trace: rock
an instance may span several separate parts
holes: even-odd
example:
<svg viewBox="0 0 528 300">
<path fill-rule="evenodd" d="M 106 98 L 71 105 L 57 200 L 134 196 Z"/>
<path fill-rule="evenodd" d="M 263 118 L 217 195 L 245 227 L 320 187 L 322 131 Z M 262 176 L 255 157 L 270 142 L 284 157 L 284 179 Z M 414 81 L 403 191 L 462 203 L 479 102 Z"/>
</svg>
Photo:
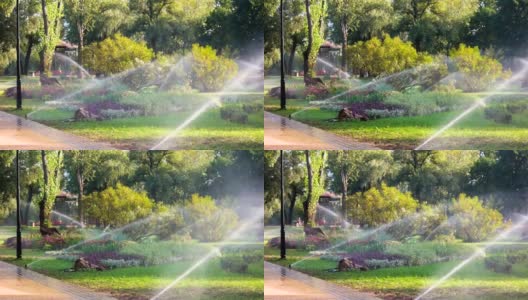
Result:
<svg viewBox="0 0 528 300">
<path fill-rule="evenodd" d="M 280 87 L 275 87 L 269 90 L 268 95 L 272 97 L 279 98 L 281 97 L 281 92 Z M 289 99 L 296 99 L 298 96 L 291 90 L 286 89 L 286 98 Z"/>
<path fill-rule="evenodd" d="M 56 234 L 57 235 L 61 235 L 57 228 L 50 227 L 48 228 L 40 228 L 40 232 L 42 236 L 51 236 Z"/>
<path fill-rule="evenodd" d="M 279 248 L 280 246 L 280 237 L 274 237 L 268 241 L 268 245 L 275 248 Z M 285 243 L 287 249 L 295 249 L 297 248 L 297 244 L 293 241 L 286 239 Z"/>
<path fill-rule="evenodd" d="M 93 264 L 81 257 L 74 262 L 74 265 L 73 270 L 77 272 L 77 271 L 84 270 L 89 270 L 94 269 L 100 271 L 102 271 L 106 269 L 102 266 L 98 266 L 100 265 Z"/>
<path fill-rule="evenodd" d="M 56 78 L 44 76 L 40 76 L 40 82 L 42 86 L 54 86 L 52 85 L 58 86 L 62 86 L 61 84 Z"/>
<path fill-rule="evenodd" d="M 306 227 L 305 226 L 304 231 L 306 237 L 314 236 L 318 237 L 322 237 L 326 238 L 326 235 L 321 228 L 315 227 Z"/>
<path fill-rule="evenodd" d="M 338 263 L 338 267 L 337 269 L 339 272 L 348 271 L 352 270 L 357 269 L 361 271 L 368 271 L 368 268 L 365 266 L 358 264 L 356 264 L 352 259 L 346 258 L 342 258 Z"/>
<path fill-rule="evenodd" d="M 15 86 L 16 87 L 12 87 L 5 90 L 4 93 L 5 96 L 8 97 L 16 98 L 17 94 L 17 87 Z"/>
<path fill-rule="evenodd" d="M 102 119 L 98 116 L 81 107 L 76 111 L 74 115 L 74 119 L 75 121 L 92 120 L 98 120 Z"/>
<path fill-rule="evenodd" d="M 369 119 L 367 116 L 359 113 L 355 113 L 354 111 L 346 107 L 339 111 L 338 116 L 338 121 L 353 120 L 368 121 Z"/>
<path fill-rule="evenodd" d="M 325 86 L 324 82 L 320 78 L 316 77 L 309 77 L 304 79 L 305 83 L 308 86 L 315 86 L 320 85 Z"/>
</svg>

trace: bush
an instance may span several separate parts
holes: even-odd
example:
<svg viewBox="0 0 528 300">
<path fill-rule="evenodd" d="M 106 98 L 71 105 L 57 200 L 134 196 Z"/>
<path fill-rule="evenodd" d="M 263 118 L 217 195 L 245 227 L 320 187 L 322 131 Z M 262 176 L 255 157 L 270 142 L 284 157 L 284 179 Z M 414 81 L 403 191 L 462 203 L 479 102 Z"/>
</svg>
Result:
<svg viewBox="0 0 528 300">
<path fill-rule="evenodd" d="M 351 64 L 352 68 L 359 71 L 360 75 L 364 76 L 367 75 L 373 77 L 385 74 L 391 74 L 426 63 L 432 62 L 432 58 L 425 53 L 418 53 L 410 42 L 404 42 L 398 37 L 392 38 L 386 34 L 383 39 L 374 38 L 365 42 L 360 41 L 348 47 L 347 50 L 348 60 Z"/>
<path fill-rule="evenodd" d="M 437 235 L 450 233 L 448 227 L 442 227 L 447 218 L 442 210 L 435 208 L 431 208 L 429 205 L 421 204 L 419 212 L 407 218 L 401 222 L 395 222 L 387 227 L 387 233 L 389 233 L 392 238 L 402 241 L 411 237 L 419 236 L 421 238 L 430 240 Z"/>
<path fill-rule="evenodd" d="M 173 238 L 173 235 L 177 234 L 180 239 L 186 236 L 187 232 L 182 232 L 183 228 L 185 228 L 185 220 L 182 211 L 178 209 L 171 209 L 171 210 L 159 213 L 155 216 L 151 217 L 146 223 L 140 226 L 131 226 L 123 231 L 130 239 L 139 240 L 154 236 L 155 236 L 162 240 L 167 240 Z"/>
<path fill-rule="evenodd" d="M 362 225 L 377 226 L 395 221 L 408 215 L 415 213 L 418 207 L 418 201 L 413 198 L 410 193 L 403 193 L 394 187 L 388 187 L 385 183 L 379 188 L 372 188 L 364 193 L 359 192 L 351 196 L 347 199 L 348 203 L 348 207 L 355 207 L 349 211 L 351 219 L 356 220 Z"/>
<path fill-rule="evenodd" d="M 507 274 L 511 273 L 513 265 L 510 261 L 508 261 L 507 257 L 503 255 L 494 255 L 496 256 L 486 257 L 484 261 L 486 268 L 498 273 L 507 273 Z"/>
<path fill-rule="evenodd" d="M 232 122 L 243 124 L 247 124 L 248 122 L 248 113 L 242 108 L 238 106 L 235 106 L 231 105 L 229 106 L 225 106 L 220 109 L 220 115 L 223 120 L 226 120 Z"/>
<path fill-rule="evenodd" d="M 128 187 L 118 184 L 115 188 L 111 187 L 101 192 L 95 192 L 87 196 L 85 202 L 87 207 L 86 209 L 88 216 L 94 219 L 104 226 L 110 225 L 115 226 L 122 226 L 130 223 L 138 219 L 143 218 L 151 214 L 155 203 L 149 198 L 145 192 L 138 192 Z"/>
<path fill-rule="evenodd" d="M 247 273 L 249 265 L 242 257 L 238 256 L 229 256 L 225 257 L 220 258 L 220 265 L 222 269 L 228 271 L 228 272 L 241 273 Z"/>
<path fill-rule="evenodd" d="M 119 73 L 134 68 L 151 60 L 154 56 L 154 52 L 148 48 L 145 42 L 138 42 L 123 36 L 119 33 L 114 36 L 106 39 L 101 42 L 92 44 L 84 48 L 83 53 L 83 61 L 86 67 L 92 70 L 98 74 L 102 74 L 109 75 Z"/>
<path fill-rule="evenodd" d="M 511 72 L 504 72 L 501 64 L 499 61 L 492 58 L 481 55 L 480 51 L 478 47 L 469 47 L 464 44 L 460 44 L 459 48 L 451 51 L 450 56 L 457 70 L 463 74 L 462 83 L 459 87 L 466 91 L 478 91 L 485 90 L 496 81 L 500 79 L 504 79 L 510 76 Z"/>
<path fill-rule="evenodd" d="M 191 236 L 194 238 L 204 242 L 213 242 L 222 240 L 238 223 L 238 215 L 233 210 L 226 208 L 218 207 L 214 201 L 210 196 L 203 197 L 196 194 L 192 195 L 191 199 L 185 207 L 187 212 L 185 219 L 187 224 L 191 224 Z"/>
<path fill-rule="evenodd" d="M 440 112 L 451 111 L 461 108 L 467 107 L 473 103 L 474 99 L 470 96 L 457 91 L 451 92 L 421 92 L 413 90 L 404 93 L 398 92 L 390 93 L 385 102 L 386 104 L 398 106 L 405 110 L 405 114 L 409 116 L 418 116 L 427 115 Z"/>
<path fill-rule="evenodd" d="M 499 211 L 492 208 L 485 207 L 477 197 L 470 197 L 462 193 L 458 198 L 453 200 L 452 207 L 450 211 L 456 218 L 454 224 L 455 233 L 456 237 L 468 242 L 477 242 L 485 240 L 503 226 L 503 216 Z"/>
<path fill-rule="evenodd" d="M 218 91 L 222 89 L 228 81 L 232 80 L 236 75 L 238 71 L 238 65 L 232 60 L 217 55 L 214 49 L 209 46 L 203 47 L 196 44 L 192 48 L 192 86 L 202 91 Z"/>
<path fill-rule="evenodd" d="M 210 247 L 193 242 L 186 242 L 164 241 L 159 242 L 155 241 L 146 241 L 142 242 L 126 242 L 122 248 L 121 253 L 143 257 L 144 265 L 158 265 L 175 262 L 184 259 L 190 260 L 201 257 L 210 251 Z"/>
</svg>

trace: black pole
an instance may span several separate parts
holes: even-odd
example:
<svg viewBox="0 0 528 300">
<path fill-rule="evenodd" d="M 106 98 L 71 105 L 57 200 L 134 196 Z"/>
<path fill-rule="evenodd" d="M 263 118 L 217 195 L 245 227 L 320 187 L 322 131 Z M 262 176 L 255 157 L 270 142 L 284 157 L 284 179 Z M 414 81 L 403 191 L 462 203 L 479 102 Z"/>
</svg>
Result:
<svg viewBox="0 0 528 300">
<path fill-rule="evenodd" d="M 285 110 L 286 108 L 286 92 L 285 81 L 284 60 L 284 30 L 283 5 L 283 0 L 281 0 L 280 3 L 280 31 L 281 29 L 280 37 L 281 41 L 280 42 L 280 62 L 281 66 L 280 70 L 281 74 L 281 83 L 280 81 L 281 87 L 280 85 L 281 91 L 281 97 L 280 104 L 281 110 Z"/>
<path fill-rule="evenodd" d="M 285 223 L 284 216 L 285 218 L 284 209 L 284 167 L 283 150 L 281 150 L 280 153 L 280 158 L 281 162 L 280 163 L 281 189 L 280 210 L 281 218 L 280 216 L 281 222 L 281 233 L 280 231 L 281 237 L 280 235 L 281 241 L 281 250 L 280 248 L 281 254 L 281 259 L 286 259 L 286 250 L 285 229 Z"/>
<path fill-rule="evenodd" d="M 16 153 L 16 206 L 16 210 L 17 230 L 16 235 L 17 242 L 17 246 L 16 253 L 17 259 L 22 259 L 22 239 L 21 235 L 20 208 L 20 177 L 19 156 L 19 150 L 17 150 Z"/>
<path fill-rule="evenodd" d="M 17 91 L 16 106 L 17 110 L 21 110 L 22 108 L 22 98 L 21 77 L 21 72 L 20 51 L 20 39 L 19 18 L 19 0 L 17 0 L 16 3 L 16 40 L 17 38 L 16 55 L 17 56 L 16 60 L 17 68 L 16 66 L 17 72 L 17 82 L 16 80 L 17 87 Z"/>
</svg>

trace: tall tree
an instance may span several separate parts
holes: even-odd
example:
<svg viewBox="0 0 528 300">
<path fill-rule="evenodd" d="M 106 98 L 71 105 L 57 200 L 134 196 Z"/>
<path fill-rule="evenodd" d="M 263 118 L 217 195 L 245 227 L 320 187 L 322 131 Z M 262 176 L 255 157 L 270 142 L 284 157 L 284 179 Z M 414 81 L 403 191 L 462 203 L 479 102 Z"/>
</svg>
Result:
<svg viewBox="0 0 528 300">
<path fill-rule="evenodd" d="M 306 180 L 306 197 L 303 203 L 304 215 L 304 221 L 306 226 L 315 226 L 316 224 L 315 217 L 319 198 L 325 190 L 325 169 L 327 157 L 327 151 L 311 151 L 305 150 L 305 156 L 307 173 Z"/>
<path fill-rule="evenodd" d="M 341 68 L 344 72 L 348 71 L 346 50 L 348 45 L 348 39 L 349 31 L 357 26 L 360 15 L 359 14 L 360 9 L 359 8 L 364 2 L 360 0 L 332 0 L 331 2 L 329 15 L 331 15 L 335 26 L 339 26 L 341 33 L 341 39 L 342 45 L 341 52 Z"/>
<path fill-rule="evenodd" d="M 65 0 L 65 18 L 68 23 L 77 34 L 78 52 L 78 61 L 79 65 L 82 65 L 83 50 L 85 43 L 85 37 L 88 31 L 92 29 L 95 24 L 96 18 L 101 9 L 101 1 L 97 0 Z M 79 71 L 79 77 L 83 77 L 83 72 Z"/>
<path fill-rule="evenodd" d="M 51 70 L 51 66 L 54 52 L 57 44 L 60 39 L 62 24 L 61 20 L 63 15 L 62 13 L 64 8 L 62 0 L 41 0 L 41 7 L 42 25 L 43 27 L 40 35 L 41 43 L 39 44 L 40 52 L 40 67 L 41 75 L 48 76 Z"/>
<path fill-rule="evenodd" d="M 316 62 L 320 47 L 324 41 L 325 22 L 326 10 L 326 0 L 305 0 L 306 26 L 306 30 L 308 39 L 303 51 L 304 79 L 306 85 L 310 84 Z"/>
<path fill-rule="evenodd" d="M 78 218 L 79 222 L 84 223 L 85 209 L 84 197 L 86 184 L 95 176 L 97 168 L 106 162 L 100 160 L 102 152 L 96 151 L 75 150 L 65 152 L 65 168 L 70 176 L 68 182 L 70 186 L 69 189 L 77 192 L 78 210 Z"/>
<path fill-rule="evenodd" d="M 43 177 L 42 186 L 40 187 L 42 194 L 39 203 L 39 217 L 41 232 L 42 233 L 46 232 L 46 229 L 50 227 L 50 221 L 51 213 L 57 195 L 61 189 L 62 170 L 63 162 L 63 151 L 49 151 L 41 150 L 41 158 Z"/>
</svg>

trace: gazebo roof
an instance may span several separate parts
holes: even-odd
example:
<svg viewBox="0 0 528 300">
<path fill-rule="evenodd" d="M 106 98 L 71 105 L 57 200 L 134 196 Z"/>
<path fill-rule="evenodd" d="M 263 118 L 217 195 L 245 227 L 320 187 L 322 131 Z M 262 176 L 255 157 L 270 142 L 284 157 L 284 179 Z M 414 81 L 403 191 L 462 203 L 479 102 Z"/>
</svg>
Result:
<svg viewBox="0 0 528 300">
<path fill-rule="evenodd" d="M 320 49 L 338 50 L 342 49 L 341 48 L 341 45 L 338 45 L 331 41 L 325 40 L 320 47 Z"/>
<path fill-rule="evenodd" d="M 59 41 L 55 48 L 58 49 L 75 50 L 79 47 L 78 46 L 67 41 L 62 40 L 60 41 Z"/>
</svg>

